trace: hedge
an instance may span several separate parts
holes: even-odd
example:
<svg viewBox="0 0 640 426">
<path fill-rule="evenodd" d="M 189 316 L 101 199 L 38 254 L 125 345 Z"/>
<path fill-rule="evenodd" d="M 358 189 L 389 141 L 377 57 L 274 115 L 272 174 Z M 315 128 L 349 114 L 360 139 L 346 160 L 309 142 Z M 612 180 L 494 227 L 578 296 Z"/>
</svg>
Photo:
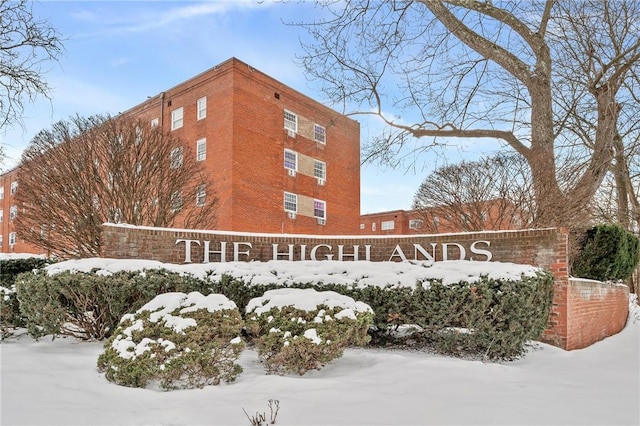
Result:
<svg viewBox="0 0 640 426">
<path fill-rule="evenodd" d="M 553 294 L 553 276 L 547 272 L 538 272 L 535 277 L 522 276 L 520 280 L 506 280 L 483 277 L 475 282 L 462 282 L 447 286 L 437 279 L 418 283 L 413 287 L 389 286 L 385 287 L 369 286 L 359 287 L 340 284 L 295 283 L 289 287 L 302 288 L 313 288 L 319 291 L 331 290 L 369 305 L 374 311 L 372 334 L 383 335 L 399 324 L 415 324 L 421 329 L 417 339 L 443 353 L 481 356 L 488 359 L 513 359 L 523 354 L 528 340 L 538 339 L 547 325 Z M 109 336 L 125 313 L 135 311 L 158 294 L 173 291 L 223 294 L 235 303 L 242 312 L 252 298 L 262 296 L 266 291 L 276 288 L 274 284 L 258 285 L 225 275 L 215 282 L 160 270 L 148 270 L 143 272 L 120 272 L 106 277 L 90 273 L 62 273 L 50 276 L 45 272 L 20 275 L 17 288 L 22 312 L 27 317 L 29 332 L 36 337 L 56 333 L 73 334 L 85 338 L 101 339 Z"/>
<path fill-rule="evenodd" d="M 135 311 L 159 294 L 171 292 L 180 292 L 189 293 L 195 290 L 206 295 L 212 293 L 210 283 L 193 277 L 163 270 L 149 270 L 132 272 L 124 271 L 109 275 L 67 271 L 51 275 L 46 270 L 40 270 L 34 273 L 23 273 L 18 278 L 16 284 L 21 313 L 26 319 L 29 333 L 36 338 L 50 334 L 72 335 L 84 339 L 101 339 L 111 336 L 123 315 Z"/>
<path fill-rule="evenodd" d="M 615 224 L 602 224 L 586 230 L 578 241 L 578 251 L 571 262 L 572 276 L 603 281 L 616 280 L 626 280 L 633 274 L 640 261 L 640 239 L 619 225 Z"/>
<path fill-rule="evenodd" d="M 11 335 L 11 329 L 25 326 L 26 322 L 20 312 L 15 285 L 15 281 L 17 276 L 22 273 L 43 267 L 50 262 L 43 258 L 39 257 L 28 257 L 30 258 L 10 259 L 6 259 L 0 260 L 0 334 L 2 338 Z"/>
</svg>

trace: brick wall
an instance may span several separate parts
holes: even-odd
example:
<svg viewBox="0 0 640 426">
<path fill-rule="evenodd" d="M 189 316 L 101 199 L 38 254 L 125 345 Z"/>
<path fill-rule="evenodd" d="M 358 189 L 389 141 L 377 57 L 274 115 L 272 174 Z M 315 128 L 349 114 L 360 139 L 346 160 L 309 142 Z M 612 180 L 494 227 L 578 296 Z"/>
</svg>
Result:
<svg viewBox="0 0 640 426">
<path fill-rule="evenodd" d="M 567 341 L 565 349 L 570 350 L 584 348 L 596 342 L 619 332 L 625 326 L 628 314 L 629 288 L 625 285 L 582 279 L 570 278 L 567 290 L 567 316 L 568 320 Z"/>
<path fill-rule="evenodd" d="M 549 270 L 555 276 L 554 299 L 548 327 L 541 340 L 566 349 L 575 349 L 592 343 L 619 331 L 625 323 L 628 310 L 624 287 L 610 286 L 604 283 L 569 280 L 568 257 L 568 236 L 565 229 L 551 229 L 398 236 L 332 236 L 276 234 L 168 229 L 108 224 L 103 226 L 102 256 L 110 258 L 141 258 L 173 263 L 203 262 L 208 251 L 208 261 L 267 261 L 275 258 L 283 260 L 361 260 L 384 261 L 419 260 L 431 258 L 437 261 L 460 259 L 479 261 L 496 261 L 535 265 Z"/>
</svg>

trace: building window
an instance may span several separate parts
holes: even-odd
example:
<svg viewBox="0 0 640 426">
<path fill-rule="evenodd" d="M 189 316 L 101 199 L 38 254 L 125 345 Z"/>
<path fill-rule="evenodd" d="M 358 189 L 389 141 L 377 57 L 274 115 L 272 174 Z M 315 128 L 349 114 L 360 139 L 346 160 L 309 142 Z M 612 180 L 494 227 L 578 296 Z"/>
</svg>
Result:
<svg viewBox="0 0 640 426">
<path fill-rule="evenodd" d="M 206 186 L 203 184 L 198 186 L 196 193 L 196 206 L 201 207 L 205 205 L 206 197 Z"/>
<path fill-rule="evenodd" d="M 10 234 L 9 232 L 9 245 L 12 246 L 16 244 L 17 240 L 16 234 L 15 232 L 11 232 Z"/>
<path fill-rule="evenodd" d="M 170 156 L 170 162 L 171 168 L 177 168 L 181 167 L 183 160 L 183 149 L 182 147 L 179 147 L 172 149 Z"/>
<path fill-rule="evenodd" d="M 287 110 L 284 110 L 284 128 L 291 131 L 296 132 L 298 131 L 298 126 L 297 115 L 294 113 Z"/>
<path fill-rule="evenodd" d="M 374 223 L 376 222 L 372 223 L 371 227 L 372 231 L 376 231 L 376 223 Z"/>
<path fill-rule="evenodd" d="M 153 118 L 155 119 L 152 119 L 150 123 L 152 128 L 154 128 L 158 126 L 159 124 L 159 119 L 157 118 Z"/>
<path fill-rule="evenodd" d="M 364 230 L 365 229 L 365 225 L 366 224 L 362 223 L 360 225 L 360 230 Z"/>
<path fill-rule="evenodd" d="M 317 124 L 314 124 L 314 140 L 317 142 L 322 143 L 326 143 L 326 132 L 325 127 L 321 126 Z"/>
<path fill-rule="evenodd" d="M 411 219 L 409 222 L 409 228 L 413 230 L 419 230 L 423 225 L 423 220 L 417 219 Z"/>
<path fill-rule="evenodd" d="M 15 205 L 14 205 L 10 207 L 10 220 L 11 220 L 15 219 L 18 213 L 18 207 Z"/>
<path fill-rule="evenodd" d="M 297 213 L 297 196 L 298 195 L 286 192 L 284 194 L 284 210 L 290 212 Z"/>
<path fill-rule="evenodd" d="M 170 207 L 172 211 L 177 211 L 182 209 L 183 205 L 182 194 L 178 191 L 171 193 Z"/>
<path fill-rule="evenodd" d="M 4 246 L 3 245 L 3 235 L 0 234 L 0 247 Z"/>
<path fill-rule="evenodd" d="M 294 151 L 289 150 L 285 149 L 284 152 L 284 167 L 287 169 L 293 170 L 297 170 L 297 153 Z"/>
<path fill-rule="evenodd" d="M 181 128 L 183 125 L 183 108 L 181 107 L 176 109 L 171 112 L 171 130 L 175 130 Z"/>
<path fill-rule="evenodd" d="M 3 222 L 3 209 L 0 209 L 0 222 Z"/>
<path fill-rule="evenodd" d="M 394 228 L 394 221 L 382 221 L 381 224 L 381 229 L 382 231 L 387 230 L 393 230 Z"/>
<path fill-rule="evenodd" d="M 1 187 L 0 188 L 0 199 L 4 199 L 4 186 L 3 186 Z"/>
<path fill-rule="evenodd" d="M 197 100 L 197 120 L 200 120 L 205 118 L 206 117 L 207 109 L 207 100 L 206 96 Z"/>
<path fill-rule="evenodd" d="M 325 180 L 326 178 L 326 163 L 318 160 L 314 160 L 314 177 L 316 178 Z"/>
<path fill-rule="evenodd" d="M 12 181 L 10 187 L 10 194 L 13 195 L 16 193 L 18 185 L 18 182 L 16 181 Z"/>
<path fill-rule="evenodd" d="M 198 140 L 196 143 L 196 160 L 198 161 L 202 161 L 206 159 L 206 138 L 205 138 Z"/>
<path fill-rule="evenodd" d="M 440 218 L 438 216 L 434 216 L 433 220 L 433 224 L 436 226 L 438 226 L 440 223 Z"/>
<path fill-rule="evenodd" d="M 314 200 L 314 217 L 321 219 L 326 219 L 326 202 L 324 201 L 318 200 Z"/>
</svg>

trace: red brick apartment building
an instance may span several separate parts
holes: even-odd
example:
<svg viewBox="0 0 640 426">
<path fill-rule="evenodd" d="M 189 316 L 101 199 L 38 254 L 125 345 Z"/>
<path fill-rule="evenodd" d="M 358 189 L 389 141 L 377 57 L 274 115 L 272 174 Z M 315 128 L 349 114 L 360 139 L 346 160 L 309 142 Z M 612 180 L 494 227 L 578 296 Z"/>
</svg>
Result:
<svg viewBox="0 0 640 426">
<path fill-rule="evenodd" d="M 357 234 L 360 221 L 360 130 L 359 123 L 319 103 L 235 58 L 232 58 L 130 109 L 122 114 L 148 121 L 150 126 L 159 126 L 193 147 L 198 160 L 204 162 L 205 169 L 213 178 L 214 188 L 209 189 L 218 199 L 216 214 L 216 229 L 232 231 L 309 234 Z M 16 168 L 0 176 L 0 200 L 1 252 L 39 252 L 20 240 L 12 228 L 12 219 L 20 212 L 12 197 L 18 188 Z"/>
<path fill-rule="evenodd" d="M 524 212 L 505 200 L 493 200 L 488 202 L 472 205 L 466 205 L 462 208 L 457 209 L 453 212 L 443 207 L 435 207 L 422 210 L 396 210 L 362 215 L 360 219 L 360 235 L 402 235 L 448 233 L 468 231 L 492 231 L 520 229 L 526 221 Z M 457 218 L 452 215 L 459 215 Z"/>
</svg>

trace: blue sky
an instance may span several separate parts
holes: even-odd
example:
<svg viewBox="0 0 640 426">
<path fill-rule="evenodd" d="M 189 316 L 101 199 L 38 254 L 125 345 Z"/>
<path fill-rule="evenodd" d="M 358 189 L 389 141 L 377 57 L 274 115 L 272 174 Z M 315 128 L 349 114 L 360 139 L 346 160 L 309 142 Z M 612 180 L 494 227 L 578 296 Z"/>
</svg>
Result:
<svg viewBox="0 0 640 426">
<path fill-rule="evenodd" d="M 267 0 L 219 0 L 206 2 L 184 1 L 42 1 L 34 4 L 34 12 L 38 17 L 49 20 L 63 35 L 65 49 L 59 63 L 50 65 L 46 77 L 52 89 L 52 101 L 42 100 L 26 107 L 23 128 L 5 129 L 0 138 L 9 157 L 8 167 L 15 164 L 24 148 L 35 134 L 55 122 L 77 113 L 84 116 L 100 113 L 117 114 L 152 96 L 220 63 L 231 57 L 236 57 L 301 92 L 321 102 L 325 101 L 314 83 L 307 80 L 302 69 L 295 62 L 295 55 L 303 53 L 299 41 L 308 37 L 303 29 L 283 23 L 308 20 L 320 13 L 311 3 L 288 2 L 275 4 Z M 413 197 L 420 183 L 439 162 L 435 160 L 416 170 L 387 170 L 374 165 L 363 165 L 361 178 L 361 213 L 410 208 Z M 381 130 L 380 122 L 355 116 L 361 123 L 361 143 Z M 458 157 L 459 152 L 450 152 L 449 156 Z"/>
</svg>

